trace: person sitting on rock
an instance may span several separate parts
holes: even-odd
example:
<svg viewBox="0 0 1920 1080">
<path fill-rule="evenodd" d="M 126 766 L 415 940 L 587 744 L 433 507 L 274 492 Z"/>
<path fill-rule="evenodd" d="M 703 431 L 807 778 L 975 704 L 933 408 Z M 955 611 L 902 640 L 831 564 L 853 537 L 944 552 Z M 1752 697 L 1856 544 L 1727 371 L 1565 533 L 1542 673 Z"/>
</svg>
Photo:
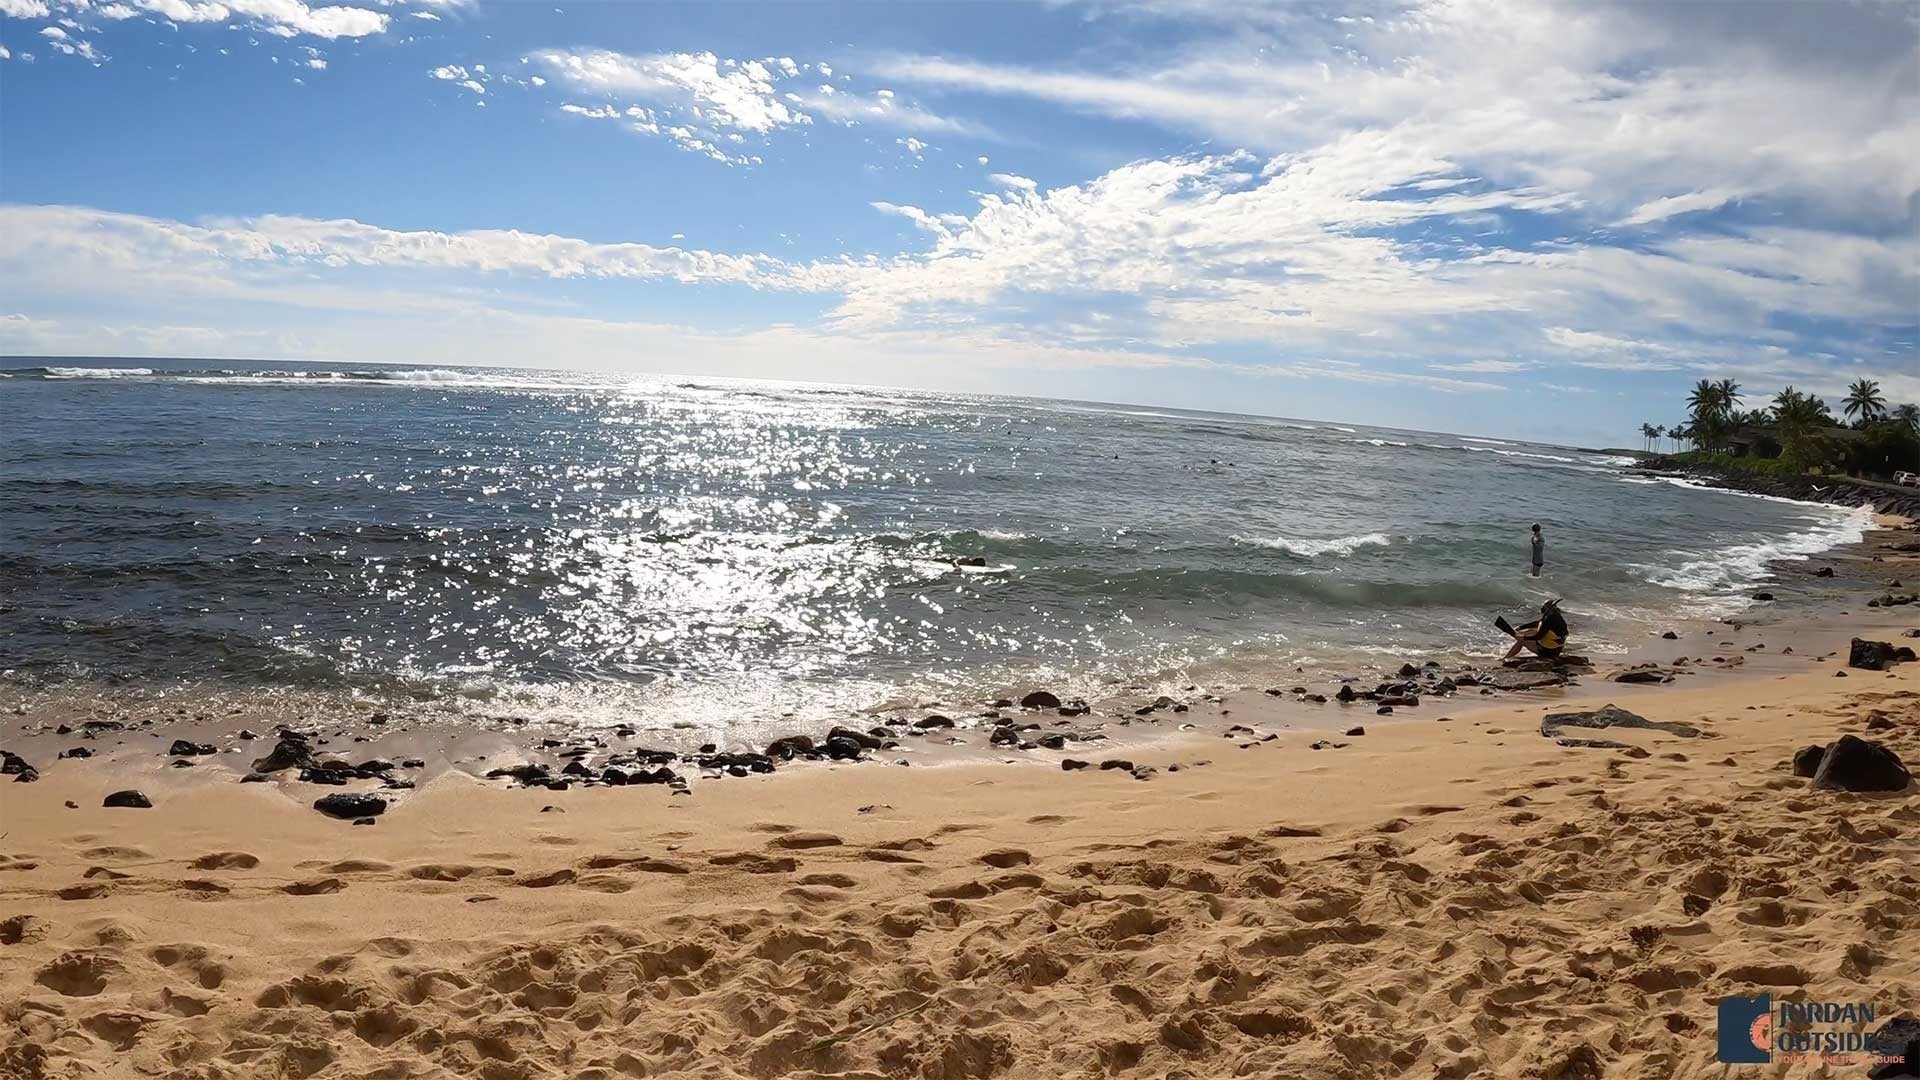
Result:
<svg viewBox="0 0 1920 1080">
<path fill-rule="evenodd" d="M 1556 600 L 1548 600 L 1541 606 L 1541 618 L 1516 628 L 1506 627 L 1503 620 L 1501 625 L 1514 639 L 1514 643 L 1503 659 L 1511 659 L 1524 650 L 1549 659 L 1556 658 L 1561 654 L 1570 631 Z"/>
</svg>

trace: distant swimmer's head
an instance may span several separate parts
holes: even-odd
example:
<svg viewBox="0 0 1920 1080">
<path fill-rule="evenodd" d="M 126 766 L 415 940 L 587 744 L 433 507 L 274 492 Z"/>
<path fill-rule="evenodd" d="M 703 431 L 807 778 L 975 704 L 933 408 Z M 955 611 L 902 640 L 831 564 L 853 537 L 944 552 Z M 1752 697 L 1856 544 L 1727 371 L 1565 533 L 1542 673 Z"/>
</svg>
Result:
<svg viewBox="0 0 1920 1080">
<path fill-rule="evenodd" d="M 1532 531 L 1534 534 L 1538 534 L 1541 532 L 1542 526 L 1537 523 L 1532 526 Z"/>
</svg>

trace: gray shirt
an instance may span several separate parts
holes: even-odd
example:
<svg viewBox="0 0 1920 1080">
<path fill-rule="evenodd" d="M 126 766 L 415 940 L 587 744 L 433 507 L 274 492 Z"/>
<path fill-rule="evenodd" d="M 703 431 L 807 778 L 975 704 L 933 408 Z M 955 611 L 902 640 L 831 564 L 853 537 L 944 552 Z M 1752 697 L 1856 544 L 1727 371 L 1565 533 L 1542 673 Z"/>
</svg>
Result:
<svg viewBox="0 0 1920 1080">
<path fill-rule="evenodd" d="M 1543 565 L 1544 559 L 1544 538 L 1538 534 L 1534 534 L 1531 539 L 1532 555 L 1532 565 Z"/>
</svg>

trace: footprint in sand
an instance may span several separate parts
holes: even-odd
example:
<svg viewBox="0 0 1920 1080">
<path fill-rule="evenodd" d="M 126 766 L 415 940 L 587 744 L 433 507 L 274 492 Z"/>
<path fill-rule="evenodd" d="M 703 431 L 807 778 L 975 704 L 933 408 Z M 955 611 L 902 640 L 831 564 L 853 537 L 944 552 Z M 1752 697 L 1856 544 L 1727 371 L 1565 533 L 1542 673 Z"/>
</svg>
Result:
<svg viewBox="0 0 1920 1080">
<path fill-rule="evenodd" d="M 516 884 L 530 888 L 544 888 L 573 883 L 577 876 L 574 870 L 567 868 L 562 868 L 543 874 L 517 880 Z"/>
<path fill-rule="evenodd" d="M 789 857 L 770 858 L 760 854 L 743 852 L 717 855 L 711 857 L 708 862 L 713 865 L 736 867 L 750 873 L 787 873 L 796 870 L 798 866 L 797 860 Z"/>
<path fill-rule="evenodd" d="M 769 842 L 769 846 L 789 850 L 802 850 L 843 845 L 844 841 L 836 835 L 820 832 L 792 832 L 777 837 Z"/>
<path fill-rule="evenodd" d="M 347 887 L 347 883 L 338 877 L 327 877 L 318 879 L 293 882 L 281 887 L 281 891 L 290 895 L 304 896 L 328 894 L 340 891 Z"/>
<path fill-rule="evenodd" d="M 350 859 L 328 864 L 320 868 L 328 874 L 374 873 L 389 872 L 395 868 L 391 864 L 374 860 Z M 303 868 L 310 864 L 302 864 Z"/>
<path fill-rule="evenodd" d="M 63 954 L 37 971 L 34 982 L 67 997 L 89 997 L 99 994 L 106 988 L 109 978 L 125 970 L 119 962 L 105 955 L 81 951 L 76 951 Z"/>
<path fill-rule="evenodd" d="M 258 866 L 261 862 L 255 855 L 243 852 L 218 852 L 204 855 L 194 860 L 190 865 L 192 869 L 205 870 L 250 869 Z"/>
<path fill-rule="evenodd" d="M 588 858 L 583 864 L 585 868 L 597 870 L 614 869 L 629 869 L 642 872 L 675 875 L 684 875 L 691 872 L 691 868 L 682 863 L 644 856 L 626 856 L 602 855 Z"/>
<path fill-rule="evenodd" d="M 420 880 L 446 882 L 460 881 L 473 876 L 512 876 L 516 871 L 505 867 L 459 864 L 423 864 L 407 869 L 408 876 Z"/>
<path fill-rule="evenodd" d="M 218 989 L 226 978 L 226 969 L 222 965 L 211 960 L 208 952 L 204 947 L 196 945 L 174 944 L 155 947 L 146 954 L 154 963 L 167 968 L 182 967 L 194 975 L 203 989 Z"/>
<path fill-rule="evenodd" d="M 987 852 L 979 857 L 979 861 L 993 867 L 1004 869 L 1020 866 L 1029 865 L 1032 861 L 1029 852 L 1020 849 L 1006 848 Z"/>
<path fill-rule="evenodd" d="M 0 922 L 0 944 L 9 946 L 38 941 L 46 936 L 48 928 L 45 920 L 31 915 L 22 914 L 10 917 Z"/>
</svg>

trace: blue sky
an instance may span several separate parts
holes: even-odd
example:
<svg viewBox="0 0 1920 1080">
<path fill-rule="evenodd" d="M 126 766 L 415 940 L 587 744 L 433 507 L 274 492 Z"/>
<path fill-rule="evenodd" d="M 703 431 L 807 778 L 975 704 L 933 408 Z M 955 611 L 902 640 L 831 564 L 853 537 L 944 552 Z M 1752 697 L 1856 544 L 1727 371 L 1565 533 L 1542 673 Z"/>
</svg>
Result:
<svg viewBox="0 0 1920 1080">
<path fill-rule="evenodd" d="M 1142 402 L 1632 446 L 1640 423 L 1678 421 L 1684 388 L 1700 377 L 1736 377 L 1757 398 L 1788 384 L 1836 397 L 1854 377 L 1879 378 L 1896 402 L 1920 397 L 1920 31 L 1911 5 L 1572 5 L 1472 2 L 1265 5 L 1217 0 L 917 4 L 527 3 L 486 0 L 0 0 L 0 353 L 553 365 L 839 381 Z"/>
</svg>

